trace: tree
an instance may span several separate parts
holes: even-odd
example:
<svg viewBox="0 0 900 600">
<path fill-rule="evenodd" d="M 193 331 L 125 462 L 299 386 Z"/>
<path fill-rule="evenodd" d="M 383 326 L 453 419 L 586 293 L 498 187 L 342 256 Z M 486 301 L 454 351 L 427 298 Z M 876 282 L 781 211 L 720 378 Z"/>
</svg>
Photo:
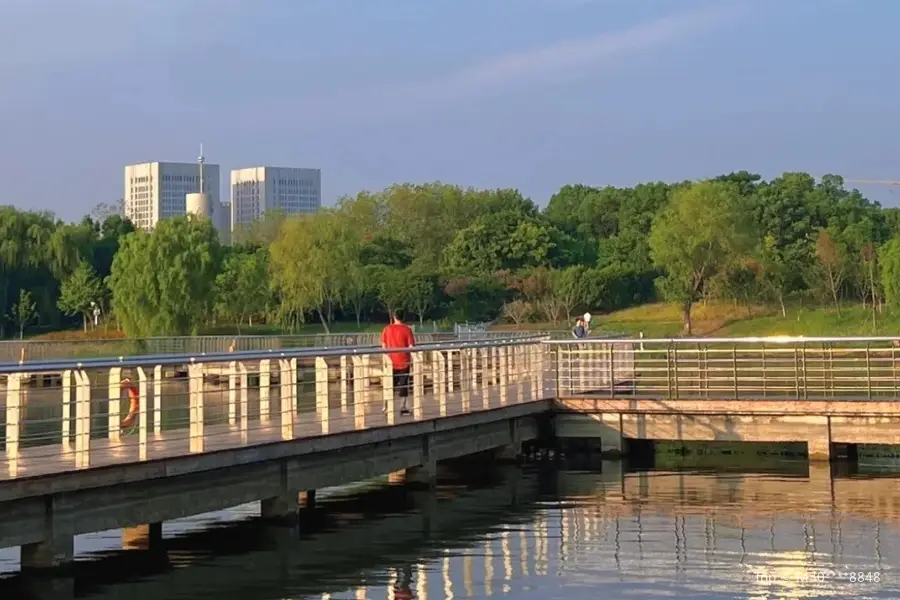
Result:
<svg viewBox="0 0 900 600">
<path fill-rule="evenodd" d="M 19 335 L 19 339 L 23 339 L 25 328 L 38 317 L 37 307 L 32 298 L 31 293 L 23 288 L 20 292 L 18 301 L 13 307 L 12 311 L 9 316 L 15 322 L 18 327 Z"/>
<path fill-rule="evenodd" d="M 217 233 L 210 220 L 183 217 L 161 220 L 152 232 L 139 231 L 124 236 L 113 261 L 109 283 L 115 316 L 128 336 L 144 337 L 174 335 L 196 335 L 212 314 L 216 278 L 221 264 L 221 250 Z"/>
<path fill-rule="evenodd" d="M 900 310 L 900 236 L 895 236 L 880 248 L 878 254 L 878 258 L 881 268 L 881 282 L 886 303 L 891 310 Z"/>
<path fill-rule="evenodd" d="M 529 302 L 522 300 L 514 300 L 503 305 L 503 314 L 514 322 L 515 325 L 518 326 L 525 322 L 533 313 L 533 307 Z"/>
<path fill-rule="evenodd" d="M 777 245 L 777 241 L 773 235 L 767 234 L 763 240 L 759 252 L 759 256 L 756 262 L 756 277 L 762 288 L 765 296 L 770 297 L 779 303 L 783 318 L 787 316 L 784 298 L 789 280 L 791 267 L 785 259 L 783 252 Z"/>
<path fill-rule="evenodd" d="M 254 252 L 237 252 L 225 259 L 220 273 L 215 278 L 215 309 L 217 314 L 236 323 L 239 331 L 245 320 L 252 328 L 254 316 L 264 314 L 271 296 L 268 285 L 268 254 L 266 250 L 258 250 Z"/>
<path fill-rule="evenodd" d="M 582 265 L 575 265 L 562 270 L 552 272 L 552 289 L 566 315 L 566 320 L 571 322 L 573 311 L 588 304 L 588 287 L 590 282 L 587 276 L 588 269 Z"/>
<path fill-rule="evenodd" d="M 81 261 L 72 274 L 61 285 L 58 306 L 66 314 L 72 316 L 80 314 L 82 318 L 84 331 L 86 332 L 95 306 L 100 305 L 105 291 L 103 285 L 93 268 L 87 262 Z"/>
<path fill-rule="evenodd" d="M 437 276 L 429 271 L 424 267 L 414 265 L 406 269 L 403 277 L 407 290 L 406 294 L 407 306 L 403 307 L 414 311 L 418 318 L 420 326 L 424 326 L 425 315 L 434 304 L 437 286 Z"/>
<path fill-rule="evenodd" d="M 680 304 L 685 334 L 692 334 L 691 308 L 700 297 L 710 280 L 742 256 L 752 242 L 746 231 L 748 223 L 741 220 L 741 195 L 735 183 L 704 181 L 675 191 L 669 204 L 654 223 L 649 241 L 654 264 L 666 271 L 660 279 L 660 289 L 670 301 Z"/>
<path fill-rule="evenodd" d="M 840 302 L 840 290 L 846 274 L 847 263 L 845 246 L 839 241 L 827 230 L 823 229 L 817 235 L 815 249 L 815 254 L 818 261 L 816 274 L 830 296 L 837 313 L 841 315 Z"/>
<path fill-rule="evenodd" d="M 270 275 L 273 288 L 280 296 L 281 301 L 292 312 L 299 314 L 316 312 L 326 331 L 330 331 L 329 326 L 334 308 L 342 303 L 348 272 L 346 268 L 355 258 L 352 254 L 355 248 L 350 227 L 337 212 L 324 210 L 314 214 L 298 216 L 285 220 L 277 237 L 269 248 Z"/>
</svg>

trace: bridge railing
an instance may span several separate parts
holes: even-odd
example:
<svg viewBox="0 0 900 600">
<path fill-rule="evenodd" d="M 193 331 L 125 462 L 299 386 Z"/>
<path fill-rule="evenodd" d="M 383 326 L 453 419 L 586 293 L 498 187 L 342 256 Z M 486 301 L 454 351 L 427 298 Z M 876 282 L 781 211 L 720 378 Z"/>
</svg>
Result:
<svg viewBox="0 0 900 600">
<path fill-rule="evenodd" d="M 298 348 L 326 348 L 371 345 L 378 345 L 380 341 L 380 332 L 349 332 L 345 333 L 285 335 L 226 335 L 68 340 L 40 340 L 0 341 L 0 362 L 36 361 L 71 358 L 99 358 L 113 356 L 133 356 L 138 355 L 224 353 L 232 349 L 236 351 L 275 350 Z M 484 331 L 477 334 L 442 332 L 432 332 L 416 333 L 416 338 L 422 343 L 462 341 L 469 339 L 509 339 L 550 334 L 545 332 L 525 331 Z"/>
<path fill-rule="evenodd" d="M 163 458 L 382 427 L 474 412 L 545 398 L 545 337 L 418 344 L 410 354 L 409 377 L 394 372 L 389 352 L 373 345 L 338 348 L 263 350 L 206 354 L 168 354 L 78 360 L 64 359 L 0 365 L 0 397 L 4 402 L 0 415 L 0 478 L 12 478 Z"/>
<path fill-rule="evenodd" d="M 752 338 L 724 338 L 552 340 L 546 342 L 552 349 L 558 397 L 584 396 L 645 396 L 660 398 L 752 399 L 756 398 L 886 400 L 900 399 L 900 337 L 856 337 L 850 338 L 756 337 Z"/>
</svg>

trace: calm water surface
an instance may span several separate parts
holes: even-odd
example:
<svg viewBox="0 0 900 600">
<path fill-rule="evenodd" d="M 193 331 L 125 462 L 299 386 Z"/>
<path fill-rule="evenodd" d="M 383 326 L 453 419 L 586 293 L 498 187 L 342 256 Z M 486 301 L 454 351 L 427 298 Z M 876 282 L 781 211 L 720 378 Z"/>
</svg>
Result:
<svg viewBox="0 0 900 600">
<path fill-rule="evenodd" d="M 381 484 L 333 495 L 293 527 L 265 525 L 257 521 L 258 504 L 166 524 L 163 551 L 123 550 L 120 531 L 78 537 L 75 588 L 78 598 L 275 600 L 287 598 L 378 599 L 530 598 L 580 600 L 603 598 L 749 599 L 828 598 L 900 598 L 900 486 L 895 475 L 833 476 L 827 467 L 810 469 L 804 464 L 779 464 L 770 473 L 674 471 L 624 472 L 620 462 L 588 464 L 549 465 L 484 474 L 481 481 L 445 480 L 434 494 Z M 13 575 L 0 583 L 0 598 L 25 598 L 25 582 Z M 0 550 L 0 570 L 18 569 L 18 550 Z"/>
</svg>

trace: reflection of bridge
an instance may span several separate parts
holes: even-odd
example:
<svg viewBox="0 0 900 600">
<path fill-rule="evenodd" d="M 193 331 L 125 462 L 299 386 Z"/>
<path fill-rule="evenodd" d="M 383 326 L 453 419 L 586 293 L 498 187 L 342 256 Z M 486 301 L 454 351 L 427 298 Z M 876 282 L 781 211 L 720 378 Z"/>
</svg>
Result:
<svg viewBox="0 0 900 600">
<path fill-rule="evenodd" d="M 76 563 L 75 574 L 81 589 L 90 589 L 92 598 L 158 599 L 173 594 L 194 598 L 238 597 L 245 599 L 309 596 L 396 600 L 397 577 L 408 567 L 416 599 L 429 600 L 502 595 L 519 590 L 558 589 L 560 579 L 572 590 L 604 586 L 610 596 L 623 587 L 637 597 L 661 584 L 672 593 L 691 591 L 727 595 L 755 591 L 793 599 L 840 593 L 856 596 L 879 589 L 893 598 L 900 588 L 886 577 L 900 550 L 900 534 L 882 518 L 877 495 L 857 512 L 831 511 L 829 487 L 821 485 L 818 471 L 810 477 L 741 474 L 641 473 L 622 474 L 617 463 L 603 463 L 603 474 L 564 471 L 547 478 L 509 470 L 502 485 L 468 491 L 442 486 L 438 494 L 393 488 L 355 500 L 336 502 L 324 510 L 325 518 L 303 518 L 300 537 L 293 528 L 263 526 L 253 522 L 164 541 L 155 552 L 121 552 L 92 563 Z M 835 567 L 881 573 L 881 582 L 852 583 L 830 576 L 824 581 L 787 581 L 811 573 L 835 573 Z M 834 480 L 834 489 L 850 489 L 854 479 Z M 779 587 L 760 581 L 760 573 L 779 578 Z M 181 556 L 204 556 L 207 548 L 215 557 L 193 562 Z M 0 585 L 3 598 L 14 589 Z M 852 505 L 858 501 L 851 493 L 845 501 Z"/>
<path fill-rule="evenodd" d="M 882 340 L 809 346 L 813 341 L 705 340 L 608 340 L 552 342 L 534 337 L 419 345 L 413 352 L 409 415 L 401 414 L 389 359 L 381 349 L 354 348 L 240 352 L 199 356 L 173 355 L 0 365 L 6 384 L 0 487 L 0 546 L 23 545 L 23 566 L 44 567 L 69 561 L 74 534 L 121 527 L 147 526 L 150 539 L 159 540 L 160 522 L 262 499 L 262 515 L 276 518 L 296 511 L 299 497 L 314 501 L 314 490 L 400 471 L 409 479 L 433 481 L 439 461 L 492 450 L 518 457 L 524 442 L 555 430 L 545 425 L 554 418 L 558 437 L 596 437 L 606 449 L 622 449 L 624 439 L 806 442 L 812 455 L 830 456 L 832 445 L 896 441 L 900 408 L 891 399 L 900 398 L 900 373 L 895 375 L 894 349 Z M 27 387 L 40 373 L 62 373 L 58 388 Z M 134 418 L 133 431 L 121 423 L 126 411 Z M 217 385 L 208 380 L 212 371 L 225 375 Z M 168 378 L 166 373 L 187 371 L 187 376 Z M 554 405 L 566 414 L 552 415 Z"/>
</svg>

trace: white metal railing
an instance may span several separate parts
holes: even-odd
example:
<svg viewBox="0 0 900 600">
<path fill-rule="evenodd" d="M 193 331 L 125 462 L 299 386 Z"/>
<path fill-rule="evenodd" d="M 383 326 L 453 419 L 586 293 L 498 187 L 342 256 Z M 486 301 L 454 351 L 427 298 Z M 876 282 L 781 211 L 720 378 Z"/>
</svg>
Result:
<svg viewBox="0 0 900 600">
<path fill-rule="evenodd" d="M 778 337 L 569 340 L 550 340 L 546 342 L 553 350 L 558 397 L 585 395 L 632 395 L 668 398 L 750 399 L 755 398 L 882 400 L 900 399 L 900 338 L 890 337 Z"/>
<path fill-rule="evenodd" d="M 335 348 L 264 350 L 222 353 L 111 357 L 80 360 L 52 360 L 0 365 L 0 391 L 5 401 L 1 465 L 5 465 L 8 478 L 140 461 L 393 425 L 403 422 L 434 419 L 545 398 L 543 337 L 418 345 L 410 351 L 410 379 L 394 372 L 389 351 L 373 346 Z"/>
</svg>

